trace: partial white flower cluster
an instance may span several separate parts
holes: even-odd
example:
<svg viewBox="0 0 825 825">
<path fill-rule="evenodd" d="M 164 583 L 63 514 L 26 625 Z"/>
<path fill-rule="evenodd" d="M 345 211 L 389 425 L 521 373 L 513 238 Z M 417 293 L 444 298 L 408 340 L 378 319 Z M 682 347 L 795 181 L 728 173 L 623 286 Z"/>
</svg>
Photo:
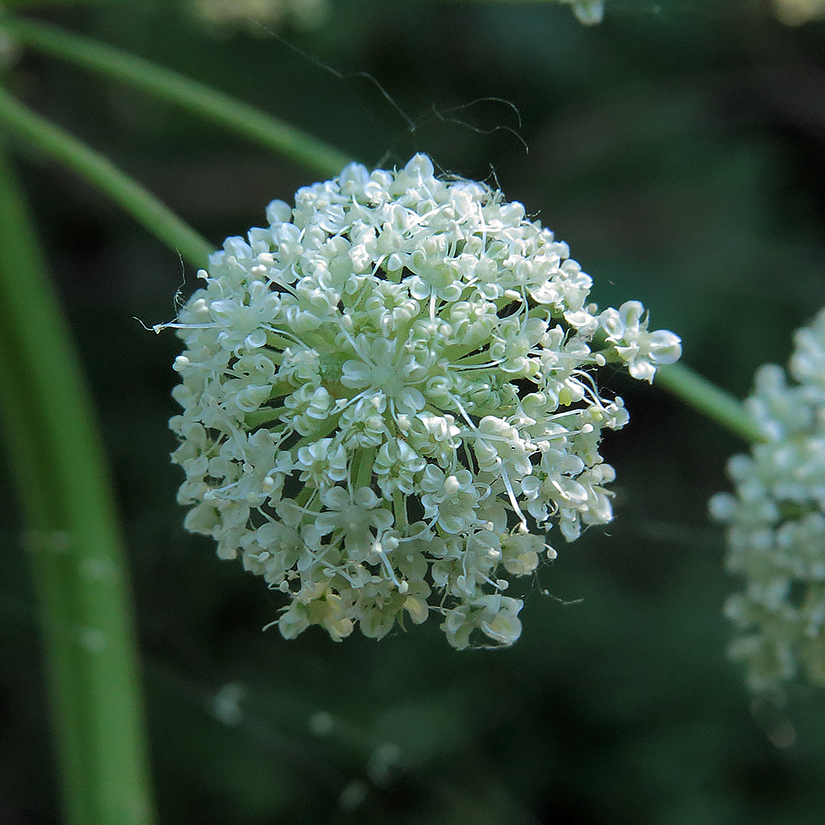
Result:
<svg viewBox="0 0 825 825">
<path fill-rule="evenodd" d="M 327 19 L 329 12 L 328 0 L 188 0 L 190 12 L 202 23 L 217 31 L 224 32 L 244 31 L 254 35 L 265 35 L 268 29 L 279 28 L 284 24 L 303 30 L 310 30 L 321 26 Z"/>
<path fill-rule="evenodd" d="M 505 595 L 509 578 L 531 574 L 542 556 L 555 557 L 544 536 L 554 523 L 569 542 L 586 526 L 610 522 L 612 469 L 598 454 L 601 431 L 622 427 L 629 420 L 620 398 L 603 398 L 593 374 L 610 361 L 649 381 L 658 367 L 680 357 L 679 339 L 670 332 L 648 332 L 643 306 L 634 301 L 600 313 L 588 299 L 591 281 L 551 232 L 525 216 L 524 206 L 479 183 L 436 178 L 429 158 L 418 154 L 401 171 L 372 171 L 352 163 L 338 178 L 298 190 L 294 208 L 276 200 L 267 209 L 268 226 L 228 240 L 200 275 L 206 285 L 193 294 L 174 325 L 187 348 L 174 364 L 183 382 L 173 392 L 184 411 L 170 422 L 182 443 L 172 457 L 187 473 L 178 500 L 191 507 L 185 527 L 215 537 L 220 558 L 236 558 L 283 594 L 287 604 L 277 624 L 288 639 L 314 624 L 322 625 L 336 640 L 349 635 L 356 624 L 369 637 L 382 637 L 405 615 L 417 625 L 436 612 L 451 645 L 466 648 L 475 629 L 496 645 L 510 645 L 519 635 L 521 600 Z"/>
<path fill-rule="evenodd" d="M 774 0 L 775 15 L 784 24 L 790 26 L 799 26 L 825 16 L 825 0 Z"/>
<path fill-rule="evenodd" d="M 731 657 L 747 666 L 747 682 L 754 691 L 774 691 L 801 673 L 814 683 L 825 684 L 825 637 L 822 632 L 825 619 L 825 310 L 818 315 L 811 326 L 798 330 L 789 369 L 792 383 L 781 366 L 765 365 L 757 372 L 755 391 L 746 404 L 765 441 L 754 445 L 750 454 L 732 457 L 727 468 L 736 488 L 736 495 L 718 494 L 709 502 L 712 516 L 727 524 L 727 568 L 745 578 L 745 590 L 730 597 L 724 610 L 739 632 L 730 648 Z"/>
</svg>

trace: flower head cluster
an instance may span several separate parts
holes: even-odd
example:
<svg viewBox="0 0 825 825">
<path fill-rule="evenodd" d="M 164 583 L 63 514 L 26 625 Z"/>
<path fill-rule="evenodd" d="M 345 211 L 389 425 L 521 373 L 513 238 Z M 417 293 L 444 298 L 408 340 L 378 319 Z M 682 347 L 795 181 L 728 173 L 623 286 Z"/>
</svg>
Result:
<svg viewBox="0 0 825 825">
<path fill-rule="evenodd" d="M 463 649 L 475 629 L 499 646 L 519 637 L 521 601 L 505 595 L 509 577 L 531 574 L 543 554 L 554 557 L 543 536 L 554 522 L 568 541 L 577 538 L 583 526 L 608 523 L 612 516 L 608 484 L 615 474 L 597 452 L 602 429 L 620 429 L 628 419 L 620 398 L 602 398 L 592 370 L 611 361 L 650 381 L 657 366 L 678 359 L 680 342 L 671 332 L 649 332 L 642 306 L 635 301 L 600 313 L 587 299 L 592 282 L 549 230 L 526 218 L 523 206 L 479 183 L 436 178 L 430 159 L 419 154 L 400 171 L 373 171 L 352 163 L 338 178 L 298 190 L 294 209 L 277 200 L 267 208 L 268 226 L 225 241 L 174 325 L 187 348 L 174 364 L 182 379 L 174 394 L 184 411 L 170 422 L 182 443 L 172 457 L 187 473 L 178 500 L 191 507 L 186 528 L 215 537 L 221 558 L 237 557 L 289 600 L 277 624 L 290 639 L 315 623 L 340 640 L 358 624 L 365 635 L 380 638 L 404 615 L 417 624 L 438 613 L 450 644 Z"/>
<path fill-rule="evenodd" d="M 802 671 L 813 683 L 825 684 L 825 464 L 825 310 L 809 326 L 798 331 L 789 369 L 793 384 L 778 365 L 765 365 L 757 372 L 755 391 L 746 403 L 765 441 L 754 446 L 750 456 L 738 455 L 729 460 L 728 472 L 736 488 L 736 495 L 718 494 L 710 500 L 711 515 L 728 524 L 727 568 L 745 578 L 746 589 L 729 598 L 725 612 L 740 631 L 730 647 L 731 657 L 746 664 L 748 685 L 755 691 L 773 691 Z"/>
</svg>

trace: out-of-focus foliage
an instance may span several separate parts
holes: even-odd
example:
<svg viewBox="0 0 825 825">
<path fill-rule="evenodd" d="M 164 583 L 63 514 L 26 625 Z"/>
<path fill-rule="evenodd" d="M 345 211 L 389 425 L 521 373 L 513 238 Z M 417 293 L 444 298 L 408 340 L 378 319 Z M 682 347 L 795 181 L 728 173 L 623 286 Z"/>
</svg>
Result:
<svg viewBox="0 0 825 825">
<path fill-rule="evenodd" d="M 526 586 L 523 637 L 511 650 L 455 653 L 435 627 L 395 633 L 378 643 L 354 637 L 339 645 L 312 629 L 294 643 L 260 629 L 275 618 L 279 602 L 253 577 L 215 558 L 213 544 L 185 535 L 173 496 L 182 476 L 170 463 L 174 339 L 142 328 L 174 317 L 176 289 L 193 290 L 194 273 L 86 186 L 31 154 L 21 170 L 101 408 L 130 546 L 145 664 L 155 773 L 162 822 L 178 824 L 426 823 L 430 825 L 764 823 L 819 824 L 825 810 L 825 695 L 798 687 L 784 710 L 750 703 L 740 672 L 723 657 L 730 633 L 720 608 L 734 585 L 723 570 L 723 536 L 705 517 L 709 494 L 726 487 L 723 465 L 743 445 L 661 393 L 615 380 L 631 411 L 631 426 L 605 441 L 604 451 L 618 472 L 615 524 L 591 530 Z M 327 22 L 310 33 L 282 28 L 277 36 L 216 38 L 194 24 L 186 6 L 145 0 L 39 12 L 71 29 L 114 43 L 244 98 L 340 146 L 368 164 L 404 162 L 416 149 L 428 152 L 445 171 L 493 180 L 559 233 L 595 280 L 594 298 L 604 304 L 642 298 L 657 323 L 683 335 L 686 362 L 742 395 L 760 362 L 786 362 L 792 332 L 825 304 L 825 25 L 814 22 L 790 30 L 775 19 L 772 4 L 746 0 L 609 0 L 602 25 L 586 29 L 557 4 L 435 3 L 331 0 Z M 140 94 L 25 51 L 10 81 L 29 103 L 122 164 L 214 242 L 262 221 L 266 203 L 289 195 L 312 175 Z M 33 600 L 9 491 L 0 500 L 0 822 L 48 825 L 57 821 Z"/>
<path fill-rule="evenodd" d="M 803 25 L 811 20 L 816 19 L 825 15 L 825 2 L 821 0 L 774 0 L 777 18 L 787 25 L 792 26 Z"/>
</svg>

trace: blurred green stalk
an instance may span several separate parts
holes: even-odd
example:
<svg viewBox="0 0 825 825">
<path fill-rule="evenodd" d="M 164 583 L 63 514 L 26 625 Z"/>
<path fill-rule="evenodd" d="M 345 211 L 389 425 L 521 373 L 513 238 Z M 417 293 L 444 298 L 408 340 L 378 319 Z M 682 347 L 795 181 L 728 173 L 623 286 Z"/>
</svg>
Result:
<svg viewBox="0 0 825 825">
<path fill-rule="evenodd" d="M 292 126 L 253 107 L 168 69 L 96 41 L 75 35 L 54 27 L 0 13 L 0 27 L 18 41 L 76 64 L 102 73 L 181 107 L 193 114 L 202 116 L 312 170 L 323 177 L 333 177 L 352 159 L 339 150 Z"/>
<path fill-rule="evenodd" d="M 101 155 L 78 140 L 28 109 L 0 86 L 0 122 L 24 139 L 29 144 L 37 147 L 86 179 L 113 199 L 128 213 L 132 215 L 153 234 L 195 266 L 205 266 L 213 247 L 149 192 Z"/>
<path fill-rule="evenodd" d="M 764 441 L 764 437 L 753 421 L 745 406 L 733 396 L 681 363 L 658 368 L 654 381 L 657 385 L 662 386 L 685 403 L 716 422 L 733 433 L 750 442 Z"/>
<path fill-rule="evenodd" d="M 35 234 L 4 149 L 0 144 L 0 402 L 38 595 L 65 821 L 71 825 L 150 825 L 154 820 L 150 794 L 137 662 L 137 650 L 124 554 L 112 500 L 111 487 L 91 407 L 68 330 L 46 272 Z"/>
</svg>

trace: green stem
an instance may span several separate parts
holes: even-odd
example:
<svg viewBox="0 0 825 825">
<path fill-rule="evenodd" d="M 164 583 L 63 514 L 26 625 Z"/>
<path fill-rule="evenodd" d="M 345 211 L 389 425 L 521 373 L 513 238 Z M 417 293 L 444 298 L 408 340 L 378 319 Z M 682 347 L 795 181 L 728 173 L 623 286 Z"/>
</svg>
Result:
<svg viewBox="0 0 825 825">
<path fill-rule="evenodd" d="M 197 267 L 205 266 L 213 247 L 172 212 L 148 191 L 121 171 L 104 157 L 70 135 L 28 109 L 0 86 L 0 123 L 94 184 L 103 191 L 163 242 L 180 253 L 184 258 Z"/>
<path fill-rule="evenodd" d="M 88 715 L 86 711 L 82 680 L 75 677 L 79 670 L 76 647 L 68 643 L 58 617 L 69 614 L 68 602 L 72 598 L 65 573 L 66 556 L 53 551 L 47 564 L 45 536 L 60 536 L 59 522 L 54 513 L 36 505 L 41 501 L 56 501 L 52 481 L 37 433 L 43 429 L 43 423 L 25 391 L 25 379 L 7 335 L 0 333 L 0 391 L 2 420 L 19 491 L 28 537 L 27 545 L 39 597 L 40 619 L 48 673 L 48 689 L 56 738 L 57 759 L 63 794 L 65 819 L 71 823 L 91 822 L 93 805 L 88 790 L 92 785 L 89 764 L 84 755 L 88 748 L 85 733 L 88 729 Z M 0 225 L 0 237 L 5 235 L 3 221 Z"/>
<path fill-rule="evenodd" d="M 124 556 L 112 500 L 110 484 L 84 383 L 65 323 L 47 277 L 32 226 L 3 149 L 0 144 L 0 398 L 14 476 L 18 486 L 40 606 L 49 685 L 66 822 L 72 825 L 148 825 L 153 822 L 137 666 L 137 652 Z"/>
<path fill-rule="evenodd" d="M 655 383 L 664 387 L 674 395 L 687 404 L 747 441 L 763 441 L 764 437 L 752 420 L 747 410 L 741 402 L 686 366 L 679 363 L 657 369 Z"/>
<path fill-rule="evenodd" d="M 172 71 L 104 44 L 69 33 L 45 24 L 5 16 L 0 18 L 0 25 L 19 41 L 63 59 L 102 73 L 180 106 L 194 114 L 208 118 L 288 158 L 325 177 L 336 176 L 351 159 L 346 154 L 302 131 L 253 107 Z"/>
</svg>

